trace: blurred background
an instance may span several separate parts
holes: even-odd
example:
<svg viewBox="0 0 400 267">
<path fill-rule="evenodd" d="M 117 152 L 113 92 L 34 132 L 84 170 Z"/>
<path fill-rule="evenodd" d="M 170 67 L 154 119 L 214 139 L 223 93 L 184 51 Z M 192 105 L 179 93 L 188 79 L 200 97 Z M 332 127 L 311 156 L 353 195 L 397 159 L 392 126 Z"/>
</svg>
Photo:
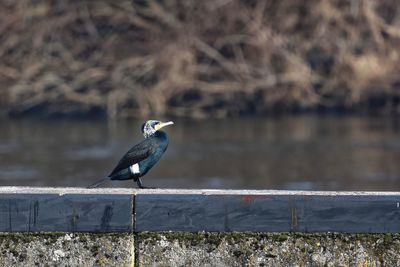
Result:
<svg viewBox="0 0 400 267">
<path fill-rule="evenodd" d="M 175 120 L 175 125 L 166 129 L 170 137 L 170 146 L 163 158 L 144 178 L 144 185 L 173 188 L 228 188 L 316 190 L 400 190 L 400 2 L 396 0 L 309 0 L 305 1 L 279 0 L 132 0 L 75 0 L 67 1 L 45 0 L 0 0 L 0 185 L 67 186 L 86 186 L 109 174 L 121 156 L 134 144 L 143 139 L 139 128 L 146 119 Z M 107 183 L 113 187 L 134 187 L 133 181 Z"/>
</svg>

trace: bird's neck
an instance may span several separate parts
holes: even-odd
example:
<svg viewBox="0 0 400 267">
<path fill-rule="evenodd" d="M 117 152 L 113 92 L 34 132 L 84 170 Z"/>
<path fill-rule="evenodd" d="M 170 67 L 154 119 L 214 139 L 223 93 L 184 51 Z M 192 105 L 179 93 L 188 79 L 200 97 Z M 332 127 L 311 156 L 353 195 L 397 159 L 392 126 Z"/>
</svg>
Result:
<svg viewBox="0 0 400 267">
<path fill-rule="evenodd" d="M 153 138 L 167 138 L 167 136 L 165 132 L 161 131 L 157 131 L 152 134 L 144 137 L 146 138 L 144 139 Z"/>
</svg>

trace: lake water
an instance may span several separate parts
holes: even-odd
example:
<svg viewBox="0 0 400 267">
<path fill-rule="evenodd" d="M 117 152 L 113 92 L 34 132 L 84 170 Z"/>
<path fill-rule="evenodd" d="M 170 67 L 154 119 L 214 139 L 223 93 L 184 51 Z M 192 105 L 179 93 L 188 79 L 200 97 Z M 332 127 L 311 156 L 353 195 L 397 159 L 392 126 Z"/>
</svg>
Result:
<svg viewBox="0 0 400 267">
<path fill-rule="evenodd" d="M 177 120 L 174 126 L 165 129 L 170 138 L 169 148 L 161 160 L 143 179 L 144 185 L 166 188 L 284 189 L 309 190 L 400 190 L 400 120 L 393 118 L 338 116 L 283 116 L 271 118 L 213 120 Z M 99 120 L 76 121 L 66 120 L 2 120 L 1 124 L 0 137 L 0 186 L 13 185 L 83 187 L 109 174 L 122 155 L 133 145 L 142 139 L 140 129 L 141 121 L 124 121 L 110 122 Z M 133 187 L 137 185 L 130 181 L 114 181 L 103 185 L 111 187 Z"/>
</svg>

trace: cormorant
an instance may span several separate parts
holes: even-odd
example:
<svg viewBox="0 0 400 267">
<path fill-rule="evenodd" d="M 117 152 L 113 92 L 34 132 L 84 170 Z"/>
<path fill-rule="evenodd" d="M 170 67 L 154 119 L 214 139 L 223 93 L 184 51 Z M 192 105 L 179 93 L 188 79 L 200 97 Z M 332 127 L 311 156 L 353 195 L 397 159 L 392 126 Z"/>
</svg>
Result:
<svg viewBox="0 0 400 267">
<path fill-rule="evenodd" d="M 174 123 L 172 121 L 166 122 L 162 122 L 155 120 L 148 120 L 142 125 L 141 129 L 145 139 L 141 142 L 134 146 L 125 154 L 111 173 L 105 178 L 89 186 L 88 188 L 94 188 L 108 180 L 126 180 L 133 179 L 137 184 L 139 188 L 146 188 L 142 184 L 140 177 L 144 176 L 158 161 L 166 150 L 169 142 L 167 134 L 159 129 Z"/>
</svg>

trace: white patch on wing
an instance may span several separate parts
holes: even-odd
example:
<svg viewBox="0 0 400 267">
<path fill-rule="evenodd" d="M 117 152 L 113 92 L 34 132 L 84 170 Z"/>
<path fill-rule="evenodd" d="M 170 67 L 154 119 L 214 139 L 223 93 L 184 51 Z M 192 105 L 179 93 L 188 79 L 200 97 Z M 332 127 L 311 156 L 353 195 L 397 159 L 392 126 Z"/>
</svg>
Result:
<svg viewBox="0 0 400 267">
<path fill-rule="evenodd" d="M 139 174 L 140 172 L 139 168 L 139 164 L 137 163 L 135 164 L 134 164 L 129 167 L 132 174 Z"/>
</svg>

